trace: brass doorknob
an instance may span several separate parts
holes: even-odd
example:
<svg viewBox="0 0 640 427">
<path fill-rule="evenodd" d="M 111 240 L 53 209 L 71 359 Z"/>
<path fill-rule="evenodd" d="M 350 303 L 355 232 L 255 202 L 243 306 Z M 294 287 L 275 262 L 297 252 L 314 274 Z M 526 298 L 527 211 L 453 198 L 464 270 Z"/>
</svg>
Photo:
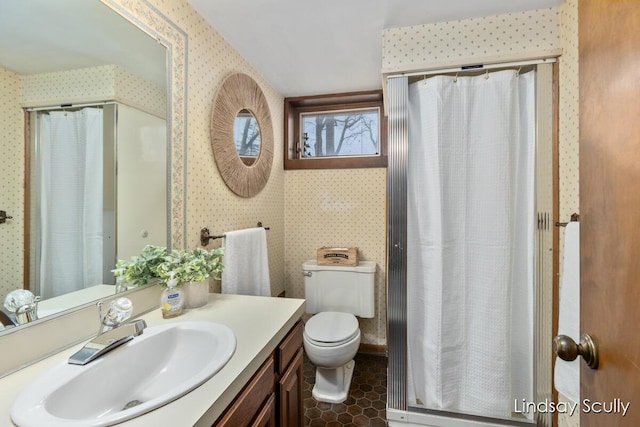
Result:
<svg viewBox="0 0 640 427">
<path fill-rule="evenodd" d="M 554 338 L 553 341 L 552 347 L 557 356 L 566 361 L 574 361 L 577 357 L 581 355 L 586 365 L 593 369 L 597 369 L 599 360 L 599 358 L 596 344 L 589 334 L 582 334 L 579 345 L 571 338 L 565 335 L 559 335 Z"/>
</svg>

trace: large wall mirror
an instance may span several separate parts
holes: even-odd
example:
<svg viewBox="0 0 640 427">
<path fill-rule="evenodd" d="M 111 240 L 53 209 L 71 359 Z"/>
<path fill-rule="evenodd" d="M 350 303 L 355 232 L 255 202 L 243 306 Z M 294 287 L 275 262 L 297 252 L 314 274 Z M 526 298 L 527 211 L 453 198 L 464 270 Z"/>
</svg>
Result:
<svg viewBox="0 0 640 427">
<path fill-rule="evenodd" d="M 55 307 L 39 311 L 40 323 L 49 315 L 74 309 L 115 293 L 111 271 L 117 258 L 126 258 L 140 252 L 146 243 L 178 248 L 185 247 L 185 133 L 186 34 L 145 1 L 129 2 L 125 0 L 31 0 L 27 2 L 0 2 L 0 151 L 0 209 L 12 217 L 0 225 L 0 307 L 11 290 L 27 289 L 46 298 L 39 305 Z M 83 191 L 93 197 L 99 192 L 102 205 L 98 228 L 88 234 L 100 237 L 104 251 L 98 279 L 82 279 L 84 272 L 71 281 L 60 275 L 51 280 L 57 265 L 77 256 L 77 250 L 63 243 L 52 250 L 48 270 L 40 267 L 41 248 L 47 247 L 38 237 L 50 218 L 38 192 L 54 181 L 39 162 L 45 157 L 47 149 L 61 144 L 37 140 L 48 128 L 63 129 L 67 120 L 74 116 L 100 116 L 99 135 L 113 137 L 112 146 L 101 140 L 102 159 L 94 164 L 67 163 L 57 170 L 77 171 L 84 168 L 89 182 L 99 178 L 98 187 Z M 145 184 L 158 196 L 153 201 L 153 213 L 146 216 L 144 225 L 128 223 L 139 206 L 142 177 L 120 173 L 127 166 L 133 171 L 153 165 L 155 177 Z M 121 128 L 127 130 L 138 143 L 136 147 L 125 146 Z M 82 154 L 62 152 L 59 158 L 83 157 L 88 149 L 82 149 Z M 52 223 L 53 235 L 65 227 L 65 223 Z M 82 121 L 68 125 L 73 129 L 89 127 Z M 6 328 L 0 335 L 15 332 L 26 326 Z M 86 210 L 91 202 L 81 200 L 79 210 Z M 59 200 L 68 195 L 55 193 L 48 198 Z M 70 224 L 80 222 L 75 218 L 66 218 Z M 137 158 L 141 164 L 126 164 Z"/>
<path fill-rule="evenodd" d="M 253 197 L 263 189 L 269 179 L 273 158 L 273 126 L 267 101 L 259 85 L 250 76 L 236 72 L 225 79 L 218 90 L 213 103 L 211 122 L 211 142 L 217 167 L 227 186 L 236 194 L 243 197 Z"/>
</svg>

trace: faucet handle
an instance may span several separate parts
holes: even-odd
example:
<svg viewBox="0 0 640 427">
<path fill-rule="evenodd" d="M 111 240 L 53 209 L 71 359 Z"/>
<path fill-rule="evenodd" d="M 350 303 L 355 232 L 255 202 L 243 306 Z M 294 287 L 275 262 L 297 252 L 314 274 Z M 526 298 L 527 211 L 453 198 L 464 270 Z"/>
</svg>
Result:
<svg viewBox="0 0 640 427">
<path fill-rule="evenodd" d="M 110 302 L 107 312 L 102 316 L 102 302 L 98 303 L 100 314 L 100 319 L 101 325 L 113 328 L 118 326 L 131 317 L 133 310 L 133 303 L 127 298 L 121 297 Z"/>
<path fill-rule="evenodd" d="M 4 301 L 4 306 L 8 311 L 12 313 L 16 313 L 20 308 L 36 302 L 36 298 L 33 293 L 28 290 L 22 289 L 18 289 L 12 291 L 8 293 Z"/>
<path fill-rule="evenodd" d="M 41 299 L 41 296 L 36 296 L 28 290 L 23 289 L 19 289 L 10 292 L 6 297 L 4 302 L 4 306 L 8 312 L 12 313 L 15 317 L 17 324 L 24 324 L 38 319 L 37 309 L 38 303 Z"/>
</svg>

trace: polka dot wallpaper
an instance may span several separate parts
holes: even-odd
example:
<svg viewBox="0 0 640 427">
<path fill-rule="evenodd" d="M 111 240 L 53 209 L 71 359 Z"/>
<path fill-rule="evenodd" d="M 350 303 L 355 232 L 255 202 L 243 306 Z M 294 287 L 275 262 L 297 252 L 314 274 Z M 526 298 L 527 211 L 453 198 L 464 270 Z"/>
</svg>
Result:
<svg viewBox="0 0 640 427">
<path fill-rule="evenodd" d="M 560 143 L 559 157 L 560 171 L 560 218 L 566 221 L 573 212 L 578 212 L 578 38 L 577 0 L 568 0 L 560 7 L 455 21 L 383 30 L 383 70 L 408 70 L 435 63 L 470 63 L 474 57 L 498 56 L 526 52 L 538 52 L 561 48 L 562 54 L 559 59 L 560 85 L 559 131 Z"/>
<path fill-rule="evenodd" d="M 560 204 L 559 213 L 561 221 L 567 221 L 572 213 L 579 213 L 579 72 L 578 29 L 578 0 L 567 0 L 562 9 L 561 29 L 563 54 L 560 58 L 559 76 L 560 80 L 559 97 L 559 153 L 560 175 Z"/>
<path fill-rule="evenodd" d="M 23 76 L 25 83 L 23 97 L 23 103 L 27 106 L 42 106 L 112 99 L 114 94 L 113 70 L 114 66 L 91 67 L 74 70 Z"/>
<path fill-rule="evenodd" d="M 283 145 L 283 98 L 205 20 L 184 0 L 152 0 L 148 2 L 187 34 L 187 109 L 186 122 L 187 146 L 186 177 L 187 188 L 185 196 L 186 212 L 186 245 L 192 248 L 200 245 L 199 237 L 201 228 L 207 227 L 215 234 L 221 234 L 227 231 L 251 227 L 255 227 L 259 220 L 270 229 L 267 234 L 272 295 L 276 295 L 285 290 L 284 270 L 285 258 L 285 225 L 283 212 L 284 196 Z M 218 171 L 213 156 L 210 139 L 210 122 L 213 99 L 219 86 L 228 74 L 239 72 L 249 75 L 259 84 L 268 102 L 273 123 L 275 144 L 274 151 L 274 160 L 268 184 L 257 196 L 248 199 L 237 196 L 227 188 Z M 219 247 L 222 242 L 215 239 L 207 248 Z M 211 285 L 216 292 L 220 290 L 219 283 Z M 136 11 L 133 2 L 131 9 Z"/>
<path fill-rule="evenodd" d="M 559 77 L 560 81 L 559 88 L 559 215 L 561 221 L 568 221 L 572 213 L 579 213 L 579 61 L 578 38 L 578 0 L 567 0 L 561 8 L 561 37 L 563 54 L 560 58 Z M 579 427 L 580 423 L 579 410 L 571 417 L 567 414 L 558 414 L 558 427 Z M 560 283 L 562 283 L 564 229 L 560 228 Z M 564 396 L 559 395 L 559 401 L 568 401 Z"/>
<path fill-rule="evenodd" d="M 23 76 L 24 82 L 23 105 L 27 107 L 56 105 L 64 103 L 82 103 L 115 100 L 161 117 L 166 117 L 166 90 L 148 82 L 115 65 L 105 65 L 74 70 Z"/>
<path fill-rule="evenodd" d="M 304 260 L 314 257 L 316 248 L 325 245 L 347 245 L 360 247 L 362 258 L 378 263 L 377 280 L 376 318 L 362 320 L 363 342 L 373 344 L 386 344 L 385 254 L 386 224 L 386 169 L 339 171 L 289 171 L 285 173 L 283 167 L 283 98 L 184 0 L 151 0 L 150 3 L 179 26 L 188 35 L 187 122 L 187 247 L 199 246 L 199 232 L 202 227 L 208 227 L 215 235 L 239 228 L 253 227 L 258 220 L 271 229 L 267 232 L 272 295 L 276 295 L 285 290 L 289 297 L 304 297 L 301 265 Z M 219 86 L 228 74 L 240 72 L 250 75 L 261 87 L 269 104 L 274 130 L 274 160 L 268 184 L 255 198 L 246 199 L 237 196 L 228 189 L 222 180 L 214 162 L 209 133 L 212 102 Z M 297 216 L 302 209 L 308 214 L 302 218 Z M 221 286 L 217 283 L 211 287 L 218 292 Z M 217 247 L 222 243 L 217 239 L 212 246 Z M 342 214 L 339 222 L 337 214 Z"/>
<path fill-rule="evenodd" d="M 3 302 L 6 295 L 9 291 L 22 287 L 23 281 L 23 261 L 22 257 L 24 222 L 23 206 L 24 202 L 24 155 L 23 132 L 24 123 L 22 111 L 20 104 L 20 96 L 22 89 L 21 79 L 19 75 L 0 66 L 0 130 L 0 195 L 0 210 L 6 211 L 13 218 L 0 226 L 0 302 Z"/>
<path fill-rule="evenodd" d="M 160 117 L 166 117 L 167 107 L 167 93 L 165 88 L 157 86 L 117 66 L 113 66 L 114 97 L 118 101 L 122 102 L 132 107 L 142 110 Z"/>
<path fill-rule="evenodd" d="M 287 293 L 294 297 L 304 297 L 304 278 L 302 274 L 302 263 L 306 260 L 316 258 L 316 250 L 323 246 L 346 247 L 359 247 L 359 259 L 377 262 L 376 278 L 375 319 L 359 319 L 363 343 L 379 345 L 386 345 L 386 169 L 352 169 L 350 170 L 299 170 L 286 172 L 286 188 L 284 210 L 286 229 L 286 264 L 285 269 L 287 288 Z"/>
<path fill-rule="evenodd" d="M 383 30 L 383 52 L 382 69 L 386 71 L 419 69 L 431 64 L 459 63 L 462 58 L 467 64 L 472 63 L 474 58 L 494 56 L 504 56 L 525 52 L 541 52 L 559 47 L 560 27 L 559 10 L 554 8 L 467 19 Z"/>
</svg>

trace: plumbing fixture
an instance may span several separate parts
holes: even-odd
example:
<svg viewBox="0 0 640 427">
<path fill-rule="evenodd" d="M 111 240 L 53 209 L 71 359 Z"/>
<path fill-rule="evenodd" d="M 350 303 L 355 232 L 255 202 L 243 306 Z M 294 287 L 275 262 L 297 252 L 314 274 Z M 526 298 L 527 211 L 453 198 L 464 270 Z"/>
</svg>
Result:
<svg viewBox="0 0 640 427">
<path fill-rule="evenodd" d="M 8 312 L 11 320 L 16 326 L 30 322 L 38 319 L 37 309 L 38 303 L 41 299 L 41 296 L 36 296 L 30 291 L 23 289 L 17 289 L 7 294 L 4 302 L 4 306 Z"/>
<path fill-rule="evenodd" d="M 102 311 L 103 302 L 98 302 L 100 322 L 100 327 L 97 336 L 69 358 L 68 363 L 78 365 L 85 365 L 134 338 L 142 334 L 147 325 L 145 321 L 141 319 L 131 322 L 124 323 L 131 315 L 133 311 L 133 303 L 127 298 L 121 297 L 111 302 L 107 311 L 103 316 Z"/>
</svg>

